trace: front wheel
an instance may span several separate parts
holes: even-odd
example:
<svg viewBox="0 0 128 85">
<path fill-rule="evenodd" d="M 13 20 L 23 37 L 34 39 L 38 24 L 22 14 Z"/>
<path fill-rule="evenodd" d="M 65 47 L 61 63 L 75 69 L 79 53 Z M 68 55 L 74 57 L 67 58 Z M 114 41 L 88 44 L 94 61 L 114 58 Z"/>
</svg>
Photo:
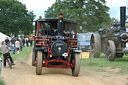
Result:
<svg viewBox="0 0 128 85">
<path fill-rule="evenodd" d="M 74 61 L 74 68 L 72 68 L 72 75 L 76 77 L 79 75 L 80 67 L 80 54 L 74 53 L 73 59 L 72 60 L 72 64 Z"/>
<path fill-rule="evenodd" d="M 115 59 L 116 50 L 115 43 L 111 40 L 107 40 L 109 41 L 106 41 L 105 51 L 105 55 L 107 59 L 107 60 L 112 61 L 116 60 Z"/>
<path fill-rule="evenodd" d="M 42 63 L 43 65 L 42 60 L 42 52 L 38 51 L 37 54 L 37 60 L 36 73 L 37 75 L 41 75 L 42 71 Z"/>
</svg>

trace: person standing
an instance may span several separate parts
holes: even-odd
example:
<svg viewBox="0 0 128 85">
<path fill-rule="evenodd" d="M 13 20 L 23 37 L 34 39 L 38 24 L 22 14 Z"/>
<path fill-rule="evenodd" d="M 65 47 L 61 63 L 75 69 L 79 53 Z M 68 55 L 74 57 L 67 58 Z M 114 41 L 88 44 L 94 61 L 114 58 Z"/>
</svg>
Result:
<svg viewBox="0 0 128 85">
<path fill-rule="evenodd" d="M 12 54 L 15 54 L 15 47 L 13 43 L 11 47 L 12 50 Z"/>
<path fill-rule="evenodd" d="M 28 44 L 28 38 L 25 39 L 26 45 L 26 46 L 30 46 Z"/>
<path fill-rule="evenodd" d="M 32 46 L 33 40 L 30 36 L 29 43 L 30 41 L 30 46 Z"/>
<path fill-rule="evenodd" d="M 5 44 L 8 45 L 9 45 L 9 41 L 10 42 L 8 38 L 8 36 L 5 40 Z"/>
<path fill-rule="evenodd" d="M 11 46 L 14 44 L 15 47 L 15 42 L 16 40 L 14 36 L 12 36 L 11 42 Z"/>
<path fill-rule="evenodd" d="M 11 42 L 12 54 L 15 54 L 15 42 L 16 40 L 14 36 L 12 36 Z"/>
<path fill-rule="evenodd" d="M 19 40 L 20 44 L 19 50 L 22 51 L 22 41 L 20 37 L 18 37 L 18 42 Z"/>
<path fill-rule="evenodd" d="M 24 38 L 22 39 L 23 47 L 25 47 L 25 39 Z"/>
<path fill-rule="evenodd" d="M 17 51 L 17 54 L 19 54 L 20 42 L 18 39 L 18 37 L 15 42 L 15 47 Z"/>
</svg>

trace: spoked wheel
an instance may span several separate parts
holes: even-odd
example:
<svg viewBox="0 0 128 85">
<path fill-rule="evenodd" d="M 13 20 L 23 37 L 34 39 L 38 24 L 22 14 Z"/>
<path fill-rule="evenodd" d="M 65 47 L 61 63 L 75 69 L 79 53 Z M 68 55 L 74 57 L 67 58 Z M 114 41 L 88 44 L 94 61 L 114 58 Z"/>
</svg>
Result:
<svg viewBox="0 0 128 85">
<path fill-rule="evenodd" d="M 42 52 L 38 51 L 37 54 L 37 60 L 36 73 L 37 75 L 41 75 L 42 71 L 42 63 L 43 65 L 42 58 Z"/>
<path fill-rule="evenodd" d="M 9 58 L 7 58 L 7 62 L 10 68 L 11 70 L 12 68 L 12 64 Z"/>
<path fill-rule="evenodd" d="M 115 57 L 118 58 L 122 58 L 124 54 L 125 53 L 116 53 Z"/>
<path fill-rule="evenodd" d="M 115 59 L 116 50 L 115 45 L 115 44 L 112 40 L 108 40 L 106 43 L 105 51 L 105 55 L 107 59 L 107 60 L 112 61 L 116 60 Z"/>
<path fill-rule="evenodd" d="M 90 44 L 91 45 L 90 48 L 90 56 L 95 58 L 99 58 L 101 50 L 101 39 L 99 34 L 92 34 Z"/>
<path fill-rule="evenodd" d="M 77 54 L 75 53 L 72 60 L 72 63 L 74 63 L 74 68 L 72 68 L 72 75 L 76 77 L 79 75 L 80 67 L 80 54 Z"/>
<path fill-rule="evenodd" d="M 32 54 L 32 66 L 35 66 L 35 62 L 36 58 L 35 51 L 33 51 Z"/>
</svg>

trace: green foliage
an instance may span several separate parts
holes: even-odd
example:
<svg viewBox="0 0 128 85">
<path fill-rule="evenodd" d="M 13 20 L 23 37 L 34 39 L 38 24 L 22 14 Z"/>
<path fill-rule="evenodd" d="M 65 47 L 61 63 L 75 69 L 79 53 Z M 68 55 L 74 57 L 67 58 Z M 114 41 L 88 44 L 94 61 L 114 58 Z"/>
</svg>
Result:
<svg viewBox="0 0 128 85">
<path fill-rule="evenodd" d="M 46 18 L 50 18 L 57 17 L 57 16 L 59 13 L 63 13 L 64 17 L 67 19 L 76 20 L 78 23 L 78 32 L 92 31 L 96 31 L 97 30 L 101 27 L 105 27 L 109 25 L 110 25 L 110 17 L 108 13 L 107 13 L 109 9 L 110 8 L 105 5 L 106 3 L 106 1 L 104 0 L 64 0 L 60 1 L 62 0 L 57 0 L 54 4 L 45 11 L 45 16 Z M 80 26 L 82 26 L 82 30 L 80 30 Z"/>
<path fill-rule="evenodd" d="M 111 18 L 111 24 L 113 24 L 115 22 L 119 22 L 119 20 L 115 18 Z"/>
<path fill-rule="evenodd" d="M 32 33 L 33 29 L 33 22 L 35 15 L 34 16 L 33 12 L 29 12 L 26 8 L 26 6 L 22 4 L 22 3 L 17 0 L 0 0 L 0 18 L 1 16 L 0 21 L 0 32 L 1 32 L 7 35 L 13 35 L 17 36 L 19 34 L 28 34 Z"/>
</svg>

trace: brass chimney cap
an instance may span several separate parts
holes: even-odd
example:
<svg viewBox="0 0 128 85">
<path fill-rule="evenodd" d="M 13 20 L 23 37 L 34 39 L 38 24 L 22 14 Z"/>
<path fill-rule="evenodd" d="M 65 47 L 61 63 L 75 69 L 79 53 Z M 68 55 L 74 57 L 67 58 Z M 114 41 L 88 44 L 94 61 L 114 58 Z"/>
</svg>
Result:
<svg viewBox="0 0 128 85">
<path fill-rule="evenodd" d="M 62 17 L 63 19 L 64 15 L 62 13 L 58 15 L 58 17 Z"/>
<path fill-rule="evenodd" d="M 39 19 L 42 19 L 42 16 L 39 16 Z"/>
</svg>

